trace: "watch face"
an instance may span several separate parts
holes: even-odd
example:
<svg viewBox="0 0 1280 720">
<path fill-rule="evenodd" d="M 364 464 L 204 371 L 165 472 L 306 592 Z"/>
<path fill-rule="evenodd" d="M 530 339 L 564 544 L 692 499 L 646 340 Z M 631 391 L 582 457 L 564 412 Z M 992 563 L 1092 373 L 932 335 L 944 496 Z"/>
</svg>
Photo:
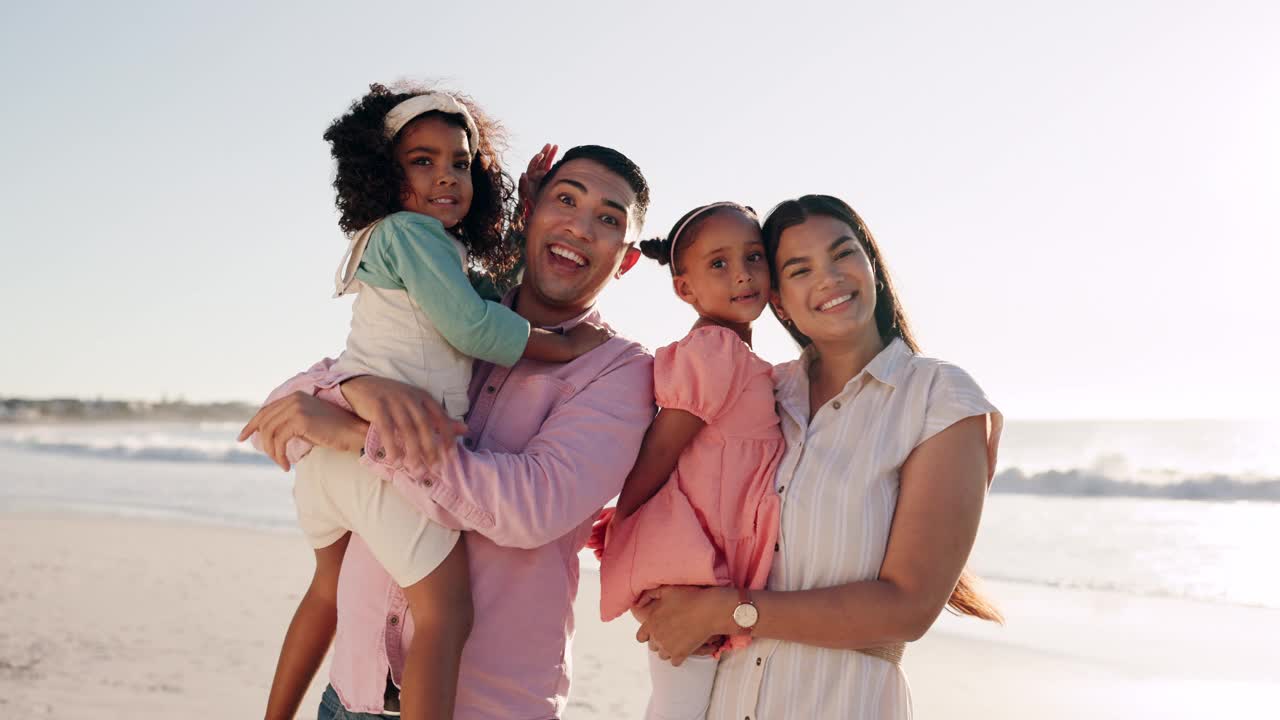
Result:
<svg viewBox="0 0 1280 720">
<path fill-rule="evenodd" d="M 745 603 L 738 604 L 733 612 L 733 618 L 736 624 L 745 629 L 753 628 L 758 619 L 758 610 L 753 604 Z"/>
</svg>

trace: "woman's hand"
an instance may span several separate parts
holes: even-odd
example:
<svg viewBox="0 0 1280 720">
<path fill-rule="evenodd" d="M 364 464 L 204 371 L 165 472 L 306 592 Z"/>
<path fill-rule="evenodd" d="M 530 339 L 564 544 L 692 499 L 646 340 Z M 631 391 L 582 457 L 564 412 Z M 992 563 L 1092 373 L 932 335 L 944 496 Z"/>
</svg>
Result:
<svg viewBox="0 0 1280 720">
<path fill-rule="evenodd" d="M 558 145 L 546 144 L 541 151 L 534 155 L 530 162 L 526 171 L 521 174 L 518 184 L 518 216 L 526 219 L 531 211 L 537 193 L 545 176 L 554 163 L 555 157 L 558 152 Z"/>
<path fill-rule="evenodd" d="M 286 449 L 290 439 L 299 437 L 315 445 L 346 452 L 357 452 L 362 448 L 368 425 L 352 414 L 328 402 L 301 392 L 296 392 L 262 407 L 241 431 L 238 439 L 242 442 L 257 431 L 264 452 L 286 472 L 291 468 Z"/>
<path fill-rule="evenodd" d="M 386 455 L 385 460 L 392 464 L 398 463 L 409 469 L 428 467 L 441 459 L 456 447 L 455 438 L 466 433 L 466 425 L 449 417 L 437 401 L 427 392 L 419 388 L 389 379 L 365 375 L 348 380 L 341 384 L 342 393 L 355 412 L 374 427 L 381 437 Z"/>
<path fill-rule="evenodd" d="M 736 591 L 731 588 L 678 586 L 664 586 L 642 594 L 633 612 L 639 620 L 643 613 L 645 617 L 636 635 L 637 641 L 645 643 L 662 658 L 679 667 L 689 655 L 707 653 L 714 650 L 716 637 L 732 634 L 738 630 L 732 621 L 732 613 L 738 602 Z"/>
</svg>

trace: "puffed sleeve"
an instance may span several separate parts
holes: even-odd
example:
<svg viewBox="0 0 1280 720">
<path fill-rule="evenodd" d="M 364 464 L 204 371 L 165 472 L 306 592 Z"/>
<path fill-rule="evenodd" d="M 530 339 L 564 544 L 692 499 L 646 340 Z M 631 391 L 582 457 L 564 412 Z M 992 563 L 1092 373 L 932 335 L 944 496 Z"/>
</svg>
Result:
<svg viewBox="0 0 1280 720">
<path fill-rule="evenodd" d="M 998 445 L 1003 423 L 1002 414 L 990 401 L 979 385 L 965 370 L 945 362 L 939 362 L 928 390 L 923 427 L 919 438 L 915 445 L 918 446 L 942 431 L 963 419 L 981 415 L 989 415 L 987 446 L 989 481 L 994 474 Z"/>
<path fill-rule="evenodd" d="M 654 372 L 655 398 L 659 407 L 687 411 L 710 424 L 732 407 L 750 379 L 753 355 L 747 345 L 732 331 L 721 327 L 710 326 L 696 329 L 679 342 L 659 349 L 655 354 Z"/>
</svg>

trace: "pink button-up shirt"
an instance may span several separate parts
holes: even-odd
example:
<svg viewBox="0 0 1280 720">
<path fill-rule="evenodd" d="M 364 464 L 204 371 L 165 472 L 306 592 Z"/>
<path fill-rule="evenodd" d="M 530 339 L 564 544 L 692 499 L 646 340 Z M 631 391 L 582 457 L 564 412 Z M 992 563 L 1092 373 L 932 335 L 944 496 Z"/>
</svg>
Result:
<svg viewBox="0 0 1280 720">
<path fill-rule="evenodd" d="M 652 357 L 638 344 L 618 336 L 570 363 L 550 364 L 523 359 L 510 369 L 477 362 L 470 387 L 471 408 L 463 447 L 455 456 L 415 478 L 402 470 L 373 462 L 380 440 L 372 429 L 366 443 L 365 461 L 432 519 L 467 532 L 475 624 L 462 658 L 455 718 L 459 720 L 517 719 L 540 720 L 558 717 L 566 706 L 571 674 L 570 646 L 574 630 L 573 606 L 579 577 L 578 557 L 602 505 L 619 493 L 654 414 Z M 404 595 L 357 535 L 347 550 L 338 588 L 338 622 L 330 680 L 345 706 L 353 712 L 381 713 L 387 673 L 399 684 L 413 628 Z M 346 377 L 331 372 L 324 361 L 280 387 L 272 398 L 300 390 L 343 404 L 334 386 Z M 583 321 L 602 322 L 594 309 L 562 325 L 567 329 Z"/>
</svg>

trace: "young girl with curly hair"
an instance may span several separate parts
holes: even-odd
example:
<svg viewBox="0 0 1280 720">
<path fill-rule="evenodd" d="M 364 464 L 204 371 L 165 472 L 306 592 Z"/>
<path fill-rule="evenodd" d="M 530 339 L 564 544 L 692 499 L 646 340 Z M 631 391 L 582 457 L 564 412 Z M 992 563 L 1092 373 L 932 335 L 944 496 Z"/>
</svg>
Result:
<svg viewBox="0 0 1280 720">
<path fill-rule="evenodd" d="M 654 353 L 654 393 L 660 409 L 646 435 L 637 462 L 627 478 L 616 508 L 603 513 L 590 542 L 601 561 L 601 615 L 606 622 L 634 608 L 638 618 L 644 615 L 645 592 L 666 585 L 726 586 L 749 590 L 765 587 L 778 535 L 780 502 L 772 482 L 784 445 L 774 405 L 771 365 L 751 352 L 752 325 L 769 302 L 770 274 L 756 212 L 737 203 L 721 202 L 695 208 L 679 220 L 665 239 L 645 240 L 640 247 L 646 255 L 670 266 L 675 293 L 698 312 L 699 318 L 685 338 Z M 699 718 L 706 712 L 721 650 L 746 647 L 747 634 L 732 636 L 710 655 L 690 657 L 678 668 L 650 652 L 652 693 L 645 717 L 654 719 Z"/>
<path fill-rule="evenodd" d="M 375 85 L 324 133 L 338 167 L 335 182 L 341 229 L 352 236 L 336 277 L 336 296 L 356 292 L 347 346 L 332 369 L 347 376 L 374 374 L 426 388 L 455 421 L 466 414 L 473 357 L 508 367 L 521 358 L 564 363 L 601 344 L 610 333 L 586 323 L 565 335 L 538 329 L 506 306 L 480 298 L 467 277 L 470 262 L 499 277 L 516 266 L 518 249 L 504 237 L 514 188 L 498 159 L 501 130 L 466 96 L 437 91 L 395 91 Z M 472 612 L 467 561 L 459 532 L 431 522 L 353 456 L 317 447 L 298 463 L 294 491 L 300 525 L 315 550 L 316 572 L 286 634 L 268 702 L 267 718 L 292 718 L 334 636 L 338 574 L 351 533 L 358 534 L 404 592 L 415 630 L 402 677 L 401 705 L 404 717 L 442 719 L 452 717 L 461 652 L 470 629 Z"/>
</svg>

